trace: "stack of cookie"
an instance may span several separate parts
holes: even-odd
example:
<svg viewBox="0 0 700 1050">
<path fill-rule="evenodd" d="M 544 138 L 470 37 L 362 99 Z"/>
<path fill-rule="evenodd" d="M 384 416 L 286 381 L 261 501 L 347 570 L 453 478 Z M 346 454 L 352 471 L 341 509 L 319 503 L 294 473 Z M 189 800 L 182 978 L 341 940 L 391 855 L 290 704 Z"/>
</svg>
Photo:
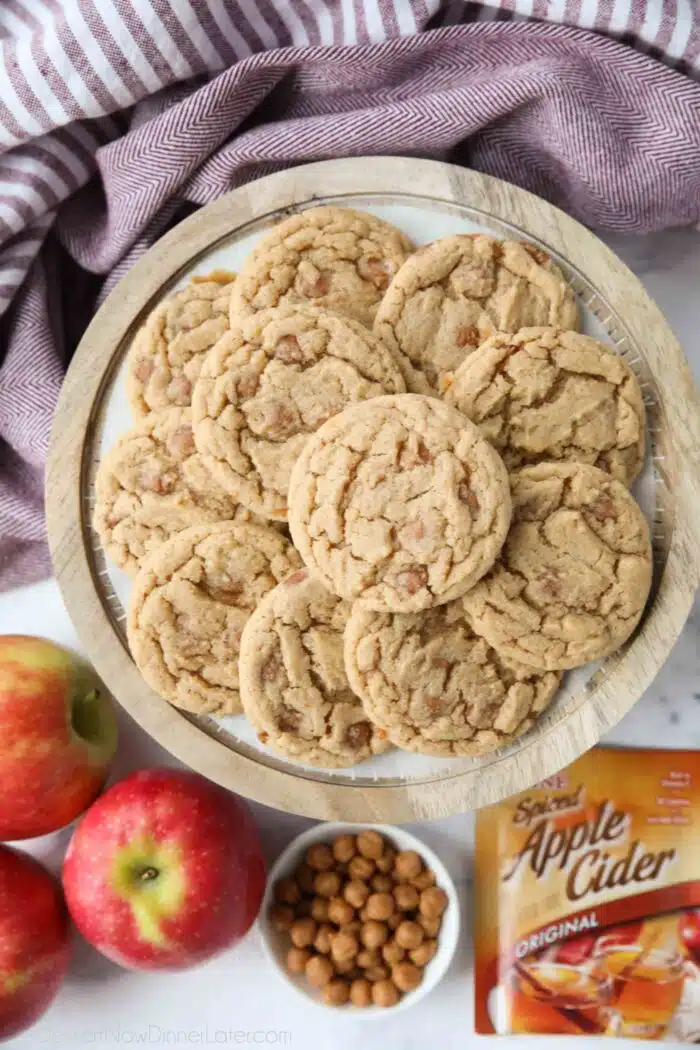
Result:
<svg viewBox="0 0 700 1050">
<path fill-rule="evenodd" d="M 644 454 L 644 408 L 638 384 L 626 363 L 607 347 L 575 331 L 579 316 L 573 292 L 547 254 L 532 245 L 475 235 L 456 235 L 415 250 L 402 233 L 370 214 L 322 206 L 288 218 L 263 238 L 236 276 L 219 272 L 195 281 L 156 308 L 134 339 L 127 366 L 130 403 L 139 422 L 102 461 L 97 477 L 95 524 L 107 554 L 135 578 L 127 622 L 131 652 L 144 677 L 160 696 L 186 710 L 217 715 L 245 712 L 263 744 L 298 762 L 331 767 L 349 766 L 391 747 L 445 757 L 486 753 L 524 733 L 552 699 L 565 669 L 605 656 L 626 640 L 642 614 L 652 575 L 647 522 L 627 488 L 641 468 Z"/>
</svg>

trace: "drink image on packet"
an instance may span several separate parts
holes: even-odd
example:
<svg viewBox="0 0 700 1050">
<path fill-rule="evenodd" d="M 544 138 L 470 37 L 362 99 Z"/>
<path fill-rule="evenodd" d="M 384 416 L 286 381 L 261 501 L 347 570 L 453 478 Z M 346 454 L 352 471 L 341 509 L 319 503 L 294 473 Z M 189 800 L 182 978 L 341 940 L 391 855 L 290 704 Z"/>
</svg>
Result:
<svg viewBox="0 0 700 1050">
<path fill-rule="evenodd" d="M 475 927 L 475 1018 L 478 1033 L 598 1035 L 684 1043 L 700 1042 L 700 752 L 596 748 L 557 775 L 477 815 Z"/>
</svg>

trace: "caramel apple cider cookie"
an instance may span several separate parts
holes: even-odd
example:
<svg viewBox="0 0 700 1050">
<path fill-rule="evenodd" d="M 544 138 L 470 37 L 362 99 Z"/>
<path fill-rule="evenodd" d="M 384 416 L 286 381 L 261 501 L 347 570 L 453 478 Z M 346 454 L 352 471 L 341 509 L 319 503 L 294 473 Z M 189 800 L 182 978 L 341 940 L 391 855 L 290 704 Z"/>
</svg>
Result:
<svg viewBox="0 0 700 1050">
<path fill-rule="evenodd" d="M 220 485 L 253 511 L 271 519 L 286 521 L 289 481 L 292 468 L 310 434 L 326 421 L 348 405 L 387 393 L 399 393 L 405 390 L 402 374 L 390 351 L 358 323 L 315 308 L 284 306 L 239 319 L 210 352 L 195 388 L 193 406 L 196 447 Z"/>
<path fill-rule="evenodd" d="M 562 460 L 592 463 L 629 486 L 641 470 L 645 449 L 645 409 L 639 384 L 627 363 L 604 344 L 579 333 L 552 328 L 526 328 L 513 335 L 498 333 L 486 341 L 458 367 L 444 394 L 446 400 L 478 425 L 485 438 L 498 450 L 510 470 L 545 460 Z"/>
<path fill-rule="evenodd" d="M 221 488 L 208 470 L 195 448 L 190 409 L 171 408 L 150 415 L 121 437 L 100 463 L 95 482 L 96 499 L 93 523 L 106 554 L 116 565 L 133 575 L 144 557 L 172 535 L 191 525 L 226 520 L 253 520 L 254 516 Z"/>
<path fill-rule="evenodd" d="M 450 601 L 474 585 L 491 567 L 504 542 L 511 518 L 511 501 L 506 470 L 499 456 L 462 414 L 438 400 L 418 395 L 384 396 L 352 407 L 330 419 L 309 439 L 292 471 L 289 494 L 289 521 L 292 538 L 308 567 L 338 596 L 365 601 L 369 607 L 383 611 L 414 612 Z"/>
<path fill-rule="evenodd" d="M 418 614 L 379 613 L 366 609 L 361 601 L 354 605 L 345 631 L 344 644 L 346 673 L 352 689 L 362 698 L 365 710 L 376 726 L 385 730 L 390 741 L 405 750 L 442 757 L 481 755 L 503 747 L 528 730 L 550 702 L 561 681 L 560 673 L 537 671 L 517 661 L 501 656 L 470 629 L 461 599 Z"/>
<path fill-rule="evenodd" d="M 227 271 L 216 271 L 206 276 L 193 278 L 186 287 L 170 296 L 157 306 L 136 334 L 127 358 L 127 396 L 134 415 L 140 418 L 152 411 L 174 406 L 190 406 L 193 386 L 207 352 L 228 328 L 231 293 L 235 276 Z"/>
<path fill-rule="evenodd" d="M 235 714 L 240 712 L 238 655 L 245 622 L 265 594 L 301 565 L 296 551 L 277 530 L 258 524 L 229 522 L 191 527 L 172 537 L 145 561 L 135 580 L 128 611 L 127 630 L 131 654 L 141 674 L 154 691 L 174 706 L 199 714 Z"/>
<path fill-rule="evenodd" d="M 647 523 L 642 511 L 625 487 L 605 472 L 586 464 L 557 462 L 526 467 L 511 476 L 514 522 L 494 569 L 463 597 L 470 625 L 506 658 L 519 660 L 531 666 L 547 670 L 572 668 L 608 655 L 626 641 L 641 618 L 651 584 L 652 556 Z"/>
<path fill-rule="evenodd" d="M 293 574 L 263 598 L 243 630 L 240 659 L 241 697 L 245 713 L 264 744 L 293 760 L 319 766 L 340 768 L 353 765 L 389 747 L 384 735 L 368 720 L 361 703 L 349 687 L 343 664 L 343 634 L 350 606 L 327 590 L 304 569 Z"/>
<path fill-rule="evenodd" d="M 419 249 L 406 262 L 391 283 L 376 314 L 374 332 L 410 365 L 405 374 L 409 390 L 419 393 L 439 392 L 445 375 L 454 371 L 482 341 L 496 331 L 515 332 L 526 326 L 549 325 L 576 329 L 580 325 L 575 295 L 560 270 L 543 250 L 526 242 L 498 240 L 486 235 L 459 234 L 437 240 Z"/>
<path fill-rule="evenodd" d="M 315 305 L 350 317 L 371 328 L 378 305 L 392 278 L 414 248 L 407 237 L 396 228 L 368 213 L 330 206 L 322 206 L 308 209 L 283 221 L 263 238 L 241 269 L 231 301 L 232 322 L 241 313 L 248 313 L 282 305 Z"/>
</svg>

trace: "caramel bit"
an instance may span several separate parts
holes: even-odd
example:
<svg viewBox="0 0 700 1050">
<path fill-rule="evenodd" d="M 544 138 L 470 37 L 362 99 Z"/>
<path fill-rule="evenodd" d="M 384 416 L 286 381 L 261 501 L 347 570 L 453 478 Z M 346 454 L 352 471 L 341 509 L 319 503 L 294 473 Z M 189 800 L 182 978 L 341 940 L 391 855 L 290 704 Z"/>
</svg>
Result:
<svg viewBox="0 0 700 1050">
<path fill-rule="evenodd" d="M 296 732 L 299 728 L 301 717 L 299 712 L 285 705 L 283 705 L 280 709 L 277 719 L 277 725 L 280 731 L 285 732 Z"/>
<path fill-rule="evenodd" d="M 261 677 L 264 682 L 273 682 L 277 677 L 281 669 L 281 665 L 279 659 L 274 655 L 272 655 L 263 666 L 261 670 Z"/>
<path fill-rule="evenodd" d="M 467 482 L 463 481 L 458 487 L 458 498 L 469 507 L 470 511 L 474 513 L 478 512 L 480 508 L 480 504 L 476 494 Z"/>
<path fill-rule="evenodd" d="M 410 523 L 402 530 L 402 534 L 406 539 L 410 539 L 418 541 L 424 538 L 426 530 L 422 521 L 415 521 Z"/>
<path fill-rule="evenodd" d="M 176 482 L 176 475 L 170 471 L 160 471 L 154 468 L 143 470 L 140 476 L 140 485 L 141 489 L 163 495 L 170 493 L 174 489 Z"/>
<path fill-rule="evenodd" d="M 239 397 L 244 398 L 249 398 L 255 395 L 258 387 L 259 378 L 253 371 L 238 377 L 236 384 L 236 390 Z"/>
<path fill-rule="evenodd" d="M 225 577 L 218 581 L 216 585 L 210 588 L 210 594 L 213 599 L 222 604 L 231 605 L 237 605 L 240 597 L 244 590 L 244 582 L 238 578 L 227 578 Z"/>
<path fill-rule="evenodd" d="M 310 276 L 300 274 L 297 283 L 297 289 L 300 294 L 308 298 L 318 298 L 327 294 L 330 287 L 330 278 L 324 274 L 320 274 L 314 278 Z"/>
<path fill-rule="evenodd" d="M 435 696 L 428 695 L 424 697 L 425 706 L 427 707 L 431 714 L 437 716 L 442 712 L 443 705 L 442 698 Z"/>
<path fill-rule="evenodd" d="M 285 585 L 295 585 L 300 583 L 307 579 L 308 573 L 307 569 L 301 569 L 290 576 L 284 581 Z"/>
<path fill-rule="evenodd" d="M 410 468 L 431 463 L 432 457 L 430 452 L 423 441 L 419 439 L 415 448 L 411 448 L 410 445 L 403 448 L 400 455 L 400 466 L 404 468 Z"/>
<path fill-rule="evenodd" d="M 445 658 L 439 657 L 435 657 L 432 661 L 433 666 L 437 668 L 444 669 L 449 669 L 451 666 L 451 662 Z"/>
<path fill-rule="evenodd" d="M 455 337 L 456 346 L 460 348 L 467 346 L 474 347 L 478 347 L 480 340 L 480 333 L 478 328 L 474 326 L 460 326 L 457 330 Z"/>
<path fill-rule="evenodd" d="M 258 739 L 259 739 L 261 743 L 266 744 L 269 738 L 269 734 L 268 733 L 263 731 L 263 732 L 258 733 Z"/>
<path fill-rule="evenodd" d="M 293 433 L 296 427 L 296 418 L 291 409 L 282 403 L 278 402 L 272 405 L 269 417 L 268 426 L 271 433 L 275 435 L 280 436 Z"/>
<path fill-rule="evenodd" d="M 391 274 L 391 267 L 389 263 L 377 257 L 360 258 L 357 264 L 357 270 L 361 278 L 374 284 L 377 289 L 385 289 L 388 285 Z"/>
<path fill-rule="evenodd" d="M 173 433 L 168 442 L 168 448 L 171 454 L 176 458 L 183 458 L 192 455 L 195 451 L 195 446 L 192 428 L 189 426 L 181 426 Z"/>
<path fill-rule="evenodd" d="M 590 511 L 593 516 L 599 520 L 603 521 L 608 519 L 615 518 L 615 508 L 613 502 L 610 498 L 600 498 L 590 506 Z"/>
<path fill-rule="evenodd" d="M 279 339 L 276 344 L 274 350 L 274 355 L 276 359 L 286 364 L 300 363 L 303 358 L 302 350 L 297 338 L 293 335 L 289 334 Z"/>
<path fill-rule="evenodd" d="M 371 738 L 372 732 L 371 726 L 368 722 L 364 721 L 353 724 L 347 728 L 345 735 L 346 742 L 350 747 L 359 749 L 369 744 Z"/>
<path fill-rule="evenodd" d="M 213 271 L 208 274 L 195 276 L 191 278 L 191 284 L 211 283 L 211 282 L 223 284 L 229 283 L 235 279 L 235 273 L 223 269 Z"/>
<path fill-rule="evenodd" d="M 154 371 L 154 362 L 152 357 L 144 357 L 139 359 L 134 369 L 134 374 L 139 382 L 146 383 L 150 378 Z"/>
<path fill-rule="evenodd" d="M 526 242 L 522 242 L 524 248 L 527 252 L 538 264 L 542 265 L 550 261 L 550 257 L 548 253 L 533 244 Z"/>
<path fill-rule="evenodd" d="M 556 576 L 550 574 L 543 579 L 542 584 L 542 589 L 547 596 L 554 598 L 558 598 L 560 594 L 560 582 Z"/>
<path fill-rule="evenodd" d="M 180 405 L 184 405 L 188 404 L 191 396 L 192 388 L 191 382 L 183 375 L 176 375 L 171 381 L 168 386 L 167 391 L 169 399 L 173 402 Z"/>
<path fill-rule="evenodd" d="M 406 591 L 408 595 L 415 595 L 419 590 L 427 585 L 428 579 L 428 573 L 425 567 L 421 566 L 398 573 L 396 577 L 396 586 L 401 589 Z"/>
</svg>

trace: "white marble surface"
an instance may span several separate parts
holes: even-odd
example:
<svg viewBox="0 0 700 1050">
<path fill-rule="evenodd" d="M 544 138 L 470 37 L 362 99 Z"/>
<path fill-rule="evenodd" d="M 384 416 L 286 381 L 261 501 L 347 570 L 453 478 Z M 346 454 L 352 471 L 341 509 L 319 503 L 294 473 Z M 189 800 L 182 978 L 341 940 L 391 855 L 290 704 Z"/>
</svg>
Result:
<svg viewBox="0 0 700 1050">
<path fill-rule="evenodd" d="M 324 1013 L 296 999 L 292 992 L 268 971 L 254 930 L 239 947 L 198 970 L 167 976 L 134 974 L 119 969 L 79 941 L 70 975 L 55 1004 L 34 1028 L 8 1045 L 36 1050 L 41 1046 L 114 1050 L 127 1046 L 286 1046 L 303 1050 L 348 1050 L 359 1043 L 364 1049 L 422 1050 L 433 1043 L 442 1050 L 463 1050 L 485 1040 L 473 1034 L 470 925 L 473 820 L 467 815 L 424 824 L 414 828 L 442 857 L 456 879 L 462 898 L 464 921 L 460 947 L 448 977 L 432 995 L 410 1011 L 369 1024 Z M 700 748 L 700 613 L 698 607 L 654 684 L 608 739 L 615 744 Z M 700 383 L 700 232 L 680 231 L 646 238 L 610 237 L 606 240 L 631 266 L 663 309 L 684 346 Z M 23 632 L 42 635 L 80 649 L 79 643 L 61 601 L 56 584 L 51 581 L 0 597 L 0 633 Z M 176 763 L 121 712 L 121 746 L 115 776 L 145 765 Z M 285 843 L 310 822 L 255 805 L 269 859 L 273 858 Z M 29 844 L 29 848 L 57 871 L 70 833 L 64 832 Z M 551 1037 L 546 1044 L 554 1050 L 573 1045 L 567 1040 Z M 598 1041 L 582 1038 L 575 1044 L 579 1050 L 593 1050 Z"/>
</svg>

